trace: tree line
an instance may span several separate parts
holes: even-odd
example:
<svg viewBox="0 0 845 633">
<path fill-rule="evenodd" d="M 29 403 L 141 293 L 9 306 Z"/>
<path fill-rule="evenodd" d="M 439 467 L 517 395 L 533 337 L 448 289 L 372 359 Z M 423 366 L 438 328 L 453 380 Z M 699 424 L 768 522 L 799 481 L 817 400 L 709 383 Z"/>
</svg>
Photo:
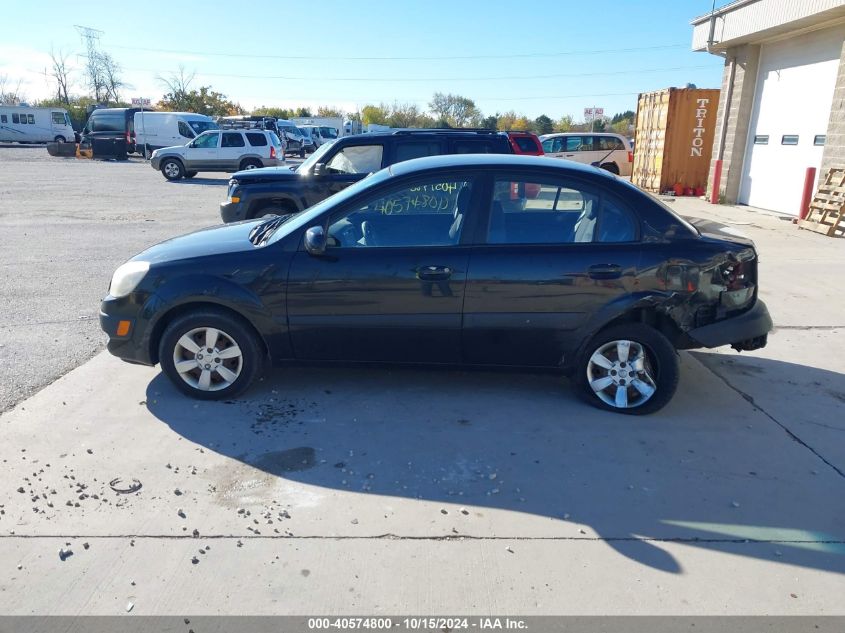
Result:
<svg viewBox="0 0 845 633">
<path fill-rule="evenodd" d="M 554 119 L 544 114 L 531 118 L 512 110 L 485 115 L 471 98 L 456 94 L 435 92 L 425 110 L 414 103 L 391 103 L 366 104 L 359 111 L 347 112 L 332 106 L 320 106 L 314 111 L 307 107 L 289 108 L 261 106 L 248 113 L 286 119 L 296 117 L 336 117 L 360 122 L 365 128 L 369 123 L 397 128 L 454 128 L 471 127 L 503 130 L 532 131 L 538 134 L 577 131 L 611 131 L 626 135 L 632 134 L 635 114 L 629 110 L 608 118 L 602 117 L 592 121 L 576 121 L 570 114 Z M 130 106 L 123 98 L 123 91 L 132 87 L 123 78 L 122 68 L 109 54 L 99 49 L 96 42 L 90 39 L 81 69 L 75 70 L 68 63 L 69 55 L 61 51 L 50 51 L 51 66 L 44 71 L 45 78 L 53 87 L 55 95 L 34 104 L 45 107 L 61 106 L 67 109 L 76 129 L 81 129 L 87 118 L 89 106 L 102 104 L 117 107 Z M 177 72 L 157 78 L 166 92 L 154 106 L 156 110 L 194 112 L 211 116 L 248 114 L 246 109 L 209 85 L 194 87 L 195 73 L 188 73 L 181 66 Z M 24 100 L 20 82 L 13 87 L 4 75 L 0 75 L 0 103 L 16 104 Z M 73 94 L 71 90 L 75 84 L 88 88 L 88 94 Z M 72 75 L 76 72 L 82 73 L 79 82 Z"/>
</svg>

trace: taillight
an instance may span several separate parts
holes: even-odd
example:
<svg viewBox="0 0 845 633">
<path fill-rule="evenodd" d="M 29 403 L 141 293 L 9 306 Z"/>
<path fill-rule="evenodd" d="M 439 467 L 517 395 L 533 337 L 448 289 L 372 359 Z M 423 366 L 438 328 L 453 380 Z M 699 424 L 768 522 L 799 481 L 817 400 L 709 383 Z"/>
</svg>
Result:
<svg viewBox="0 0 845 633">
<path fill-rule="evenodd" d="M 275 146 L 271 145 L 270 148 L 270 157 L 271 159 L 275 159 L 276 157 L 276 151 Z"/>
<path fill-rule="evenodd" d="M 129 133 L 127 130 L 125 137 L 126 142 L 127 144 L 131 143 L 130 131 Z"/>
<path fill-rule="evenodd" d="M 633 162 L 633 151 L 628 151 L 628 162 L 631 163 Z"/>
</svg>

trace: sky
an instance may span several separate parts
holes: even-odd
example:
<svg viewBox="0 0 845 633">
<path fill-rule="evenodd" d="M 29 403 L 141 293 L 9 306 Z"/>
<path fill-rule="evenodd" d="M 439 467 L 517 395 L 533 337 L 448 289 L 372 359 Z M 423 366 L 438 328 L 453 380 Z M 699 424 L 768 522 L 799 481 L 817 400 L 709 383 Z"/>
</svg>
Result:
<svg viewBox="0 0 845 633">
<path fill-rule="evenodd" d="M 167 90 L 161 80 L 182 68 L 195 75 L 192 87 L 209 85 L 249 110 L 258 106 L 299 107 L 334 106 L 350 112 L 370 103 L 415 103 L 425 111 L 435 91 L 471 97 L 485 115 L 512 110 L 533 118 L 543 113 L 555 120 L 566 114 L 583 121 L 585 107 L 603 107 L 606 115 L 636 109 L 637 93 L 692 83 L 701 88 L 719 88 L 723 64 L 719 57 L 690 50 L 692 18 L 710 12 L 713 0 L 606 0 L 599 2 L 564 0 L 406 0 L 321 0 L 317 2 L 264 2 L 205 0 L 120 2 L 43 0 L 35 5 L 24 2 L 5 2 L 0 17 L 0 76 L 15 86 L 20 79 L 22 91 L 29 102 L 50 96 L 53 91 L 43 75 L 51 49 L 69 54 L 68 61 L 75 67 L 73 93 L 87 93 L 80 67 L 85 46 L 75 25 L 101 30 L 98 46 L 119 62 L 128 86 L 120 96 L 158 99 Z"/>
</svg>

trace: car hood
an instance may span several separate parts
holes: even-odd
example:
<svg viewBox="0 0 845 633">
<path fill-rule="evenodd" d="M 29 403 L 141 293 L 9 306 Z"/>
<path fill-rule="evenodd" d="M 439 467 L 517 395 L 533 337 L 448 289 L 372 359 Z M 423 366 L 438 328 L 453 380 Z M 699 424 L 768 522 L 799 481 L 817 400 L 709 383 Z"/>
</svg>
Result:
<svg viewBox="0 0 845 633">
<path fill-rule="evenodd" d="M 183 155 L 185 151 L 187 146 L 183 145 L 177 146 L 171 146 L 162 148 L 154 151 L 158 156 L 165 152 L 172 153 L 178 153 Z"/>
<path fill-rule="evenodd" d="M 690 223 L 705 237 L 721 240 L 725 240 L 749 246 L 754 246 L 753 240 L 747 235 L 737 228 L 707 219 L 684 216 L 684 219 Z"/>
<path fill-rule="evenodd" d="M 226 224 L 207 228 L 167 240 L 151 247 L 132 258 L 133 260 L 144 261 L 155 264 L 215 255 L 240 252 L 252 252 L 257 249 L 249 240 L 249 234 L 253 227 L 260 223 L 260 220 L 250 220 L 241 222 Z"/>
<path fill-rule="evenodd" d="M 233 179 L 243 182 L 274 181 L 274 182 L 291 180 L 301 177 L 286 166 L 282 166 L 259 168 L 255 169 L 238 171 L 232 175 Z"/>
</svg>

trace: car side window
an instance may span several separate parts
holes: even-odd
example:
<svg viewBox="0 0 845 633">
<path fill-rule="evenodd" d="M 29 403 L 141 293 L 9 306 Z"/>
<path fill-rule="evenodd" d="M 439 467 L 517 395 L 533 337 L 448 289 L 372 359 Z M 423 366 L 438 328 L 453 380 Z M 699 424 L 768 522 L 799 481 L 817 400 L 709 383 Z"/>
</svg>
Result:
<svg viewBox="0 0 845 633">
<path fill-rule="evenodd" d="M 224 132 L 222 138 L 221 147 L 244 147 L 245 143 L 243 137 L 240 133 L 234 132 Z"/>
<path fill-rule="evenodd" d="M 429 178 L 373 196 L 356 205 L 353 210 L 332 218 L 328 231 L 330 248 L 367 248 L 392 247 L 449 246 L 459 243 L 469 205 L 472 186 L 471 179 Z"/>
<path fill-rule="evenodd" d="M 454 154 L 480 153 L 496 153 L 494 144 L 492 142 L 483 140 L 458 140 L 454 142 Z"/>
<path fill-rule="evenodd" d="M 570 136 L 564 138 L 566 145 L 563 151 L 570 152 L 580 151 L 579 150 L 581 146 L 582 140 L 580 136 Z"/>
<path fill-rule="evenodd" d="M 52 112 L 51 115 L 52 123 L 56 125 L 65 125 L 65 117 L 63 112 Z"/>
<path fill-rule="evenodd" d="M 188 124 L 183 121 L 178 121 L 178 130 L 180 135 L 186 138 L 191 139 L 195 137 L 192 130 Z"/>
<path fill-rule="evenodd" d="M 383 146 L 379 144 L 377 145 L 362 145 L 345 147 L 334 155 L 327 165 L 327 170 L 337 173 L 369 173 L 377 171 L 381 169 L 383 150 Z"/>
<path fill-rule="evenodd" d="M 405 141 L 403 142 L 397 142 L 395 148 L 395 162 L 400 162 L 416 158 L 439 155 L 443 153 L 441 142 L 435 141 Z"/>
<path fill-rule="evenodd" d="M 205 133 L 196 138 L 194 142 L 194 147 L 199 148 L 217 148 L 218 145 L 219 133 L 212 132 L 210 133 Z"/>
<path fill-rule="evenodd" d="M 595 137 L 591 136 L 581 136 L 581 143 L 577 151 L 593 151 L 597 149 L 595 142 Z"/>
<path fill-rule="evenodd" d="M 546 140 L 542 141 L 542 145 L 544 152 L 549 153 L 556 150 L 552 149 L 554 141 L 559 140 L 557 139 L 544 139 Z"/>
<path fill-rule="evenodd" d="M 254 132 L 247 132 L 246 136 L 251 146 L 260 147 L 267 146 L 267 139 L 263 134 Z"/>
<path fill-rule="evenodd" d="M 487 244 L 568 244 L 590 242 L 626 242 L 635 240 L 637 234 L 635 220 L 631 213 L 616 201 L 594 189 L 563 179 L 516 179 L 501 177 L 495 181 L 488 225 Z"/>
<path fill-rule="evenodd" d="M 34 116 L 33 114 L 27 114 L 27 120 L 29 124 L 33 124 L 35 123 Z"/>
</svg>

